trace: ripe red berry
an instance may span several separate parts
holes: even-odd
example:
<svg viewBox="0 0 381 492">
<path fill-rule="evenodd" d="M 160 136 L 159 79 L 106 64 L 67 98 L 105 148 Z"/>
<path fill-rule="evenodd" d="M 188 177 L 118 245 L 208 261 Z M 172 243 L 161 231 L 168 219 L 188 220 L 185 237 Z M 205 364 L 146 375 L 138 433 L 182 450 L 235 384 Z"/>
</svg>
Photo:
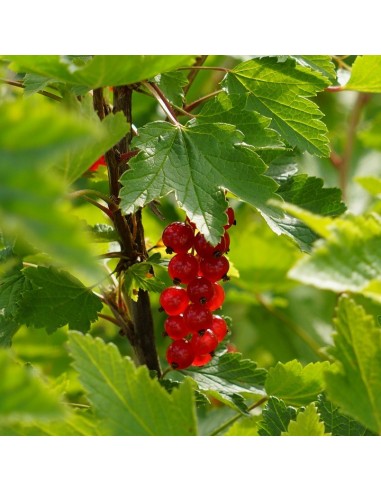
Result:
<svg viewBox="0 0 381 492">
<path fill-rule="evenodd" d="M 168 272 L 171 278 L 177 283 L 188 284 L 191 280 L 197 276 L 199 266 L 196 258 L 190 254 L 182 253 L 174 256 L 170 261 L 168 267 Z"/>
<path fill-rule="evenodd" d="M 210 328 L 200 333 L 194 334 L 192 338 L 191 343 L 193 347 L 195 355 L 202 355 L 209 354 L 214 351 L 217 347 L 219 342 L 216 336 Z"/>
<path fill-rule="evenodd" d="M 189 330 L 195 333 L 201 330 L 205 330 L 212 326 L 212 314 L 210 310 L 203 306 L 199 304 L 189 304 L 184 312 L 184 318 Z"/>
<path fill-rule="evenodd" d="M 162 307 L 166 313 L 172 316 L 178 315 L 184 312 L 189 302 L 189 298 L 185 289 L 176 286 L 172 286 L 163 290 L 160 296 L 159 302 Z"/>
<path fill-rule="evenodd" d="M 193 347 L 191 343 L 185 340 L 181 339 L 182 340 L 175 340 L 168 348 L 166 353 L 166 357 L 168 362 L 172 368 L 177 369 L 184 369 L 190 366 L 194 359 L 194 351 Z"/>
<path fill-rule="evenodd" d="M 208 353 L 209 354 L 200 355 L 196 355 L 192 363 L 192 366 L 198 366 L 198 367 L 206 365 L 207 363 L 211 361 L 212 357 L 212 355 Z"/>
<path fill-rule="evenodd" d="M 195 237 L 194 246 L 198 254 L 202 257 L 216 256 L 216 257 L 220 256 L 226 252 L 230 244 L 230 242 L 227 232 L 222 236 L 220 242 L 216 246 L 212 246 L 209 242 L 207 242 L 204 235 L 199 232 Z"/>
<path fill-rule="evenodd" d="M 216 336 L 219 342 L 221 342 L 225 337 L 228 331 L 228 328 L 226 322 L 222 317 L 214 315 L 213 317 L 211 330 Z"/>
<path fill-rule="evenodd" d="M 187 289 L 188 296 L 191 302 L 202 304 L 206 304 L 207 302 L 211 300 L 215 292 L 213 285 L 209 280 L 203 277 L 197 277 L 189 282 Z"/>
<path fill-rule="evenodd" d="M 236 225 L 235 214 L 233 208 L 230 207 L 226 210 L 225 214 L 226 213 L 228 220 L 228 224 L 224 226 L 225 230 L 229 229 L 232 225 Z"/>
<path fill-rule="evenodd" d="M 229 262 L 225 256 L 215 258 L 215 257 L 200 258 L 200 269 L 204 277 L 208 278 L 212 282 L 216 282 L 220 280 L 225 277 L 229 269 Z"/>
<path fill-rule="evenodd" d="M 162 236 L 162 240 L 164 244 L 167 248 L 167 252 L 170 254 L 174 252 L 177 253 L 186 253 L 193 245 L 194 235 L 194 231 L 192 227 L 188 224 L 181 222 L 173 222 L 166 227 L 163 232 Z"/>
<path fill-rule="evenodd" d="M 222 305 L 225 298 L 225 293 L 223 288 L 220 284 L 216 283 L 213 283 L 214 293 L 214 294 L 210 301 L 208 301 L 205 305 L 210 311 L 214 311 L 220 308 Z"/>
<path fill-rule="evenodd" d="M 184 316 L 177 315 L 175 316 L 169 316 L 165 321 L 164 325 L 165 331 L 168 336 L 174 340 L 178 340 L 186 337 L 190 332 L 183 317 Z"/>
</svg>

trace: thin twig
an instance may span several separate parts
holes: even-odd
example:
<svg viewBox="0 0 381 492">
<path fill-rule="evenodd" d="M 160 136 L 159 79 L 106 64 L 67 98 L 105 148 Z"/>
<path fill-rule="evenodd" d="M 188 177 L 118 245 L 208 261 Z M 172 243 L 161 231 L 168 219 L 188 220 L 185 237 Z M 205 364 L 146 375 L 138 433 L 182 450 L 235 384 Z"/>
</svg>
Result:
<svg viewBox="0 0 381 492">
<path fill-rule="evenodd" d="M 221 72 L 228 73 L 230 70 L 226 68 L 222 67 L 202 66 L 193 66 L 189 67 L 180 67 L 176 69 L 179 70 L 198 70 L 196 71 L 202 70 L 221 71 Z"/>
<path fill-rule="evenodd" d="M 111 211 L 107 208 L 102 205 L 96 201 L 85 195 L 84 194 L 83 199 L 92 204 L 98 208 L 108 216 L 111 220 L 113 219 L 113 215 Z"/>
<path fill-rule="evenodd" d="M 96 190 L 88 189 L 82 189 L 84 190 L 79 190 L 72 192 L 67 195 L 69 199 L 74 199 L 91 194 L 101 199 L 107 203 L 110 207 L 117 207 L 115 203 L 111 198 Z"/>
<path fill-rule="evenodd" d="M 215 436 L 217 435 L 228 427 L 232 425 L 234 422 L 243 417 L 243 414 L 238 414 L 233 417 L 221 425 L 210 434 L 210 436 Z M 265 396 L 254 404 L 249 407 L 249 411 L 253 410 L 258 407 L 260 406 L 268 400 L 268 396 Z"/>
<path fill-rule="evenodd" d="M 185 96 L 187 94 L 194 81 L 196 77 L 199 72 L 200 71 L 195 68 L 193 68 L 189 73 L 187 79 L 188 77 L 188 84 L 184 87 L 183 91 Z M 205 62 L 208 56 L 209 55 L 202 55 L 198 57 L 197 56 L 194 66 L 202 66 Z"/>
<path fill-rule="evenodd" d="M 162 108 L 166 114 L 169 120 L 176 126 L 181 126 L 177 119 L 172 107 L 162 92 L 157 85 L 151 82 L 142 82 L 147 89 L 151 92 Z"/>
<path fill-rule="evenodd" d="M 107 315 L 101 314 L 103 313 L 98 313 L 98 317 L 99 317 L 103 319 L 107 320 L 114 324 L 120 328 L 121 325 L 120 324 L 117 319 Z"/>
<path fill-rule="evenodd" d="M 186 111 L 191 111 L 195 108 L 201 104 L 214 97 L 220 93 L 224 91 L 222 90 L 217 90 L 198 99 L 190 103 L 183 108 Z"/>
<path fill-rule="evenodd" d="M 24 84 L 20 82 L 7 79 L 4 79 L 0 78 L 0 82 L 13 86 L 20 88 L 25 89 L 25 85 Z M 37 91 L 38 94 L 45 96 L 57 101 L 61 102 L 63 99 L 60 97 L 46 91 L 40 90 L 42 91 Z"/>
</svg>

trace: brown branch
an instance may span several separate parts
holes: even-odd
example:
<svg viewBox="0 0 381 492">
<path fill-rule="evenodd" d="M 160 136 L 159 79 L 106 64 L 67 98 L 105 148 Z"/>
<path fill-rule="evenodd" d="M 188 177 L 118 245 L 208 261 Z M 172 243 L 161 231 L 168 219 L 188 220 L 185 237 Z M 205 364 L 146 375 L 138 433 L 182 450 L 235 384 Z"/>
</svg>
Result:
<svg viewBox="0 0 381 492">
<path fill-rule="evenodd" d="M 183 90 L 185 97 L 188 92 L 196 77 L 199 72 L 199 70 L 195 69 L 191 69 L 187 77 L 188 79 L 188 83 L 184 88 Z M 208 56 L 209 55 L 203 55 L 196 57 L 195 61 L 194 66 L 202 66 L 205 62 Z"/>
<path fill-rule="evenodd" d="M 25 89 L 25 85 L 24 84 L 20 82 L 7 79 L 4 79 L 0 78 L 0 82 L 4 83 L 8 85 L 13 86 L 20 88 Z M 36 92 L 39 94 L 45 96 L 57 101 L 61 102 L 63 99 L 60 97 L 56 95 L 46 91 L 41 90 Z"/>
<path fill-rule="evenodd" d="M 201 104 L 214 97 L 220 93 L 224 91 L 222 90 L 217 90 L 200 98 L 185 106 L 184 107 L 183 109 L 188 112 L 192 111 L 195 108 Z"/>
<path fill-rule="evenodd" d="M 110 322 L 114 324 L 120 328 L 120 325 L 117 319 L 107 315 L 101 314 L 103 313 L 98 313 L 98 317 L 109 321 Z"/>
</svg>

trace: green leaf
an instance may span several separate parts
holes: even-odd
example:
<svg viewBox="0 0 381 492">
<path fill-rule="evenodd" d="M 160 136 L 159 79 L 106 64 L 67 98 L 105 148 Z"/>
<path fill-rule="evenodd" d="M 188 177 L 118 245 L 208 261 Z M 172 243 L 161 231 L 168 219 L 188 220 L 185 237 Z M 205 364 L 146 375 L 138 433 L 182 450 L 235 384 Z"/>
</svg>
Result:
<svg viewBox="0 0 381 492">
<path fill-rule="evenodd" d="M 90 226 L 90 230 L 92 234 L 94 241 L 101 243 L 116 242 L 119 238 L 117 233 L 113 227 L 107 224 L 95 224 L 94 226 Z"/>
<path fill-rule="evenodd" d="M 275 396 L 283 400 L 287 405 L 298 406 L 306 404 L 316 400 L 318 394 L 322 392 L 325 386 L 324 377 L 324 372 L 329 370 L 330 366 L 329 361 L 321 362 L 311 363 L 303 367 L 299 361 L 295 360 L 283 364 L 279 361 L 275 367 L 269 369 L 268 375 L 265 384 L 265 388 L 268 395 Z"/>
<path fill-rule="evenodd" d="M 13 320 L 8 319 L 4 316 L 0 314 L 0 347 L 6 348 L 10 347 L 12 343 L 12 339 L 20 327 L 19 323 L 18 323 Z"/>
<path fill-rule="evenodd" d="M 370 122 L 369 124 L 363 131 L 359 132 L 359 138 L 362 143 L 365 147 L 369 147 L 378 151 L 381 151 L 381 138 L 379 130 L 381 123 L 381 114 L 377 114 Z M 370 179 L 370 177 L 365 177 L 359 176 L 354 179 L 360 182 L 361 185 L 361 179 Z M 381 179 L 379 178 L 373 177 L 376 179 Z"/>
<path fill-rule="evenodd" d="M 324 423 L 319 421 L 319 415 L 315 406 L 314 403 L 310 403 L 304 411 L 299 412 L 295 420 L 290 421 L 288 427 L 287 432 L 282 432 L 281 436 L 329 436 L 330 434 L 325 434 L 325 428 Z"/>
<path fill-rule="evenodd" d="M 381 249 L 381 220 L 378 215 L 354 216 L 349 214 L 333 221 L 326 233 L 327 238 L 316 242 L 311 256 L 306 256 L 299 260 L 289 274 L 290 277 L 303 283 L 338 292 L 346 291 L 356 293 L 360 293 L 381 302 L 381 259 L 379 253 Z"/>
<path fill-rule="evenodd" d="M 352 66 L 351 75 L 349 80 L 344 89 L 362 92 L 378 93 L 381 92 L 381 56 L 377 55 L 367 55 L 363 56 L 358 56 Z"/>
<path fill-rule="evenodd" d="M 160 293 L 165 287 L 165 283 L 153 275 L 151 265 L 146 262 L 137 263 L 129 267 L 125 274 L 124 281 L 124 289 L 128 297 L 135 301 L 138 300 L 139 289 L 150 292 L 155 292 Z"/>
<path fill-rule="evenodd" d="M 331 83 L 335 82 L 337 77 L 334 63 L 332 61 L 332 56 L 326 55 L 299 55 L 291 57 L 303 66 L 306 66 L 313 70 L 321 73 L 325 77 L 330 80 Z"/>
<path fill-rule="evenodd" d="M 130 161 L 130 169 L 122 176 L 121 205 L 125 213 L 131 213 L 154 199 L 162 197 L 175 190 L 177 203 L 212 244 L 217 244 L 223 233 L 223 227 L 226 223 L 225 211 L 227 204 L 222 189 L 227 188 L 238 197 L 264 212 L 275 213 L 272 209 L 266 205 L 268 199 L 276 197 L 274 193 L 277 186 L 272 179 L 263 175 L 266 166 L 252 148 L 241 143 L 243 135 L 230 124 L 192 124 L 186 127 L 177 127 L 165 122 L 155 122 L 147 125 L 139 130 L 139 135 L 133 143 L 142 151 Z"/>
<path fill-rule="evenodd" d="M 350 417 L 340 413 L 339 409 L 335 406 L 322 394 L 318 396 L 317 406 L 321 420 L 324 422 L 326 431 L 330 433 L 334 436 L 354 436 L 375 435 L 358 422 Z"/>
<path fill-rule="evenodd" d="M 40 379 L 36 376 L 26 367 L 12 360 L 10 353 L 4 350 L 0 350 L 0 425 L 7 424 L 25 422 L 32 422 L 44 420 L 58 419 L 64 417 L 64 412 L 63 407 L 59 401 L 43 383 Z"/>
<path fill-rule="evenodd" d="M 145 366 L 136 367 L 130 359 L 121 356 L 116 346 L 110 344 L 106 345 L 100 338 L 95 339 L 88 335 L 71 332 L 69 336 L 69 348 L 74 361 L 74 368 L 78 371 L 80 380 L 86 390 L 95 412 L 102 421 L 103 428 L 113 435 L 158 436 L 183 436 L 196 435 L 196 418 L 192 385 L 190 381 L 184 381 L 178 389 L 174 389 L 170 395 L 158 381 L 150 377 L 148 370 Z"/>
<path fill-rule="evenodd" d="M 259 417 L 255 415 L 248 417 L 242 417 L 232 425 L 224 435 L 227 436 L 258 436 L 258 423 Z"/>
<path fill-rule="evenodd" d="M 77 279 L 65 271 L 58 270 L 53 267 L 42 267 L 34 268 L 30 267 L 24 270 L 25 277 L 32 283 L 33 289 L 24 292 L 19 314 L 20 319 L 28 325 L 38 328 L 45 328 L 51 332 L 67 324 L 69 325 L 69 329 L 87 331 L 90 327 L 90 323 L 97 319 L 97 313 L 102 310 L 103 304 L 94 293 Z"/>
<path fill-rule="evenodd" d="M 23 79 L 24 87 L 24 92 L 25 96 L 29 96 L 34 94 L 39 91 L 41 91 L 45 89 L 47 85 L 55 80 L 48 77 L 42 76 L 35 74 L 27 73 Z"/>
<path fill-rule="evenodd" d="M 110 113 L 101 121 L 94 122 L 94 126 L 97 126 L 99 132 L 98 136 L 85 147 L 80 149 L 74 149 L 66 153 L 65 158 L 54 166 L 59 175 L 62 176 L 66 183 L 70 184 L 80 177 L 94 162 L 114 145 L 120 141 L 129 130 L 129 126 L 122 112 L 114 114 Z"/>
<path fill-rule="evenodd" d="M 317 91 L 321 91 L 329 84 L 329 80 L 319 73 L 299 64 L 290 59 L 280 63 L 273 57 L 259 58 L 243 62 L 230 71 L 224 80 L 223 85 L 229 94 L 251 94 L 250 103 L 247 108 L 256 111 L 265 116 L 271 118 L 271 125 L 276 130 L 293 146 L 319 156 L 327 156 L 329 151 L 326 126 L 321 120 L 322 114 L 317 105 L 307 98 L 315 96 Z"/>
<path fill-rule="evenodd" d="M 30 282 L 20 270 L 14 269 L 6 275 L 0 278 L 0 309 L 4 309 L 3 313 L 6 318 L 17 318 L 24 293 L 31 288 Z"/>
<path fill-rule="evenodd" d="M 376 196 L 381 194 L 381 178 L 374 176 L 360 176 L 355 178 L 355 181 L 359 183 L 366 191 L 368 191 L 371 195 Z"/>
<path fill-rule="evenodd" d="M 75 85 L 80 84 L 92 88 L 127 85 L 151 78 L 160 73 L 171 71 L 181 66 L 191 66 L 195 57 L 186 55 L 97 55 L 88 60 L 85 64 L 79 64 L 70 57 L 57 55 L 11 55 L 6 58 L 12 61 L 11 69 L 18 71 L 25 71 L 52 78 Z"/>
<path fill-rule="evenodd" d="M 188 84 L 188 80 L 187 76 L 186 71 L 179 71 L 177 72 L 170 72 L 162 73 L 158 75 L 154 78 L 154 81 L 164 94 L 170 102 L 177 106 L 182 107 L 184 99 L 184 93 L 183 88 Z"/>
<path fill-rule="evenodd" d="M 258 434 L 261 436 L 280 436 L 282 432 L 286 432 L 289 424 L 291 420 L 295 419 L 297 412 L 293 407 L 288 406 L 281 400 L 275 397 L 270 397 L 263 410 L 262 415 L 262 419 L 259 424 Z"/>
<path fill-rule="evenodd" d="M 374 318 L 366 313 L 362 306 L 357 304 L 347 296 L 341 296 L 335 320 L 336 333 L 333 335 L 334 345 L 330 351 L 338 363 L 338 371 L 326 373 L 327 394 L 330 401 L 339 406 L 341 411 L 359 422 L 372 431 L 381 434 L 381 329 L 376 327 Z"/>
<path fill-rule="evenodd" d="M 244 413 L 248 413 L 248 408 L 242 395 L 247 396 L 260 395 L 264 396 L 263 386 L 266 373 L 265 369 L 259 369 L 253 361 L 246 359 L 242 359 L 240 353 L 227 353 L 219 357 L 215 356 L 208 364 L 202 367 L 192 367 L 188 369 L 180 371 L 184 375 L 191 376 L 196 382 L 200 390 L 203 391 L 221 401 L 226 403 Z"/>
</svg>

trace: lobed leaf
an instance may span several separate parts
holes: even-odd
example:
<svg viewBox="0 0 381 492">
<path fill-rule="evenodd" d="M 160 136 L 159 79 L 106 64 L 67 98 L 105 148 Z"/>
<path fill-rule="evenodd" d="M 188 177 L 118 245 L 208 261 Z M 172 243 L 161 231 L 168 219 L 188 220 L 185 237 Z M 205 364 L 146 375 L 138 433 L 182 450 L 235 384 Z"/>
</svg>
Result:
<svg viewBox="0 0 381 492">
<path fill-rule="evenodd" d="M 286 432 L 282 432 L 281 436 L 329 436 L 330 434 L 325 434 L 325 428 L 324 423 L 320 421 L 320 417 L 317 411 L 316 407 L 314 403 L 310 403 L 304 410 L 299 412 L 295 420 L 290 421 Z"/>
</svg>

